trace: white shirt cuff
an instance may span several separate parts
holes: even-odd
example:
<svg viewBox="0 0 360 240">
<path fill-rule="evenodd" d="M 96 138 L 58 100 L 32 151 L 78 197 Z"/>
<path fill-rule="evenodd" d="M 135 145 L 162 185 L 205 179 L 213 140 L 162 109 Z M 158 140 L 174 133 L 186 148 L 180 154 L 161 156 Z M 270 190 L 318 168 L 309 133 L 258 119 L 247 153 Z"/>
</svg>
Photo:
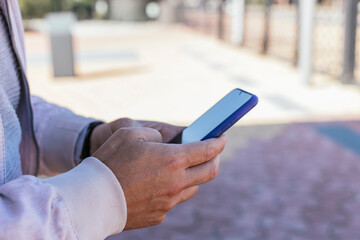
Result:
<svg viewBox="0 0 360 240">
<path fill-rule="evenodd" d="M 85 239 L 103 239 L 111 235 L 121 232 L 125 226 L 127 218 L 127 212 L 125 196 L 120 184 L 114 174 L 107 166 L 97 159 L 93 157 L 89 157 L 84 160 L 78 166 L 63 174 L 44 180 L 44 181 L 53 185 L 57 190 L 59 194 L 63 199 L 67 206 L 80 240 Z"/>
</svg>

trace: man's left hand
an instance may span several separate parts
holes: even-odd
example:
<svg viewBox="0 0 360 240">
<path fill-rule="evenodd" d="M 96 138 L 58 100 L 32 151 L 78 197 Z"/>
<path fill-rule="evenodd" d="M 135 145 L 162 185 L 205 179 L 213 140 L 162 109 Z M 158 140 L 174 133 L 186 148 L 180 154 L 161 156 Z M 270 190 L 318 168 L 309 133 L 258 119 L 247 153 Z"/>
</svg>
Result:
<svg viewBox="0 0 360 240">
<path fill-rule="evenodd" d="M 164 123 L 152 121 L 139 121 L 133 120 L 129 118 L 122 118 L 111 122 L 102 124 L 96 127 L 93 131 L 90 138 L 90 156 L 94 153 L 114 134 L 118 129 L 128 127 L 144 127 L 151 128 L 155 129 L 161 133 L 164 144 L 168 142 L 184 129 L 184 127 L 176 126 Z"/>
</svg>

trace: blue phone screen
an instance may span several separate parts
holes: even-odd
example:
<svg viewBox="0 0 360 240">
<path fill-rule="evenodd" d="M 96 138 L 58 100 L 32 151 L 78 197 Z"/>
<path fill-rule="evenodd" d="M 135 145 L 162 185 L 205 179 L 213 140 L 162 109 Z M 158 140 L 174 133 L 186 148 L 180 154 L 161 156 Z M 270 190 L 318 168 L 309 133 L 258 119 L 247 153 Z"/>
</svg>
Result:
<svg viewBox="0 0 360 240">
<path fill-rule="evenodd" d="M 223 98 L 204 114 L 198 119 L 188 127 L 183 130 L 182 135 L 182 143 L 186 143 L 193 142 L 201 140 L 214 129 L 218 126 L 226 119 L 232 115 L 238 109 L 251 99 L 252 95 L 239 89 L 235 89 Z"/>
</svg>

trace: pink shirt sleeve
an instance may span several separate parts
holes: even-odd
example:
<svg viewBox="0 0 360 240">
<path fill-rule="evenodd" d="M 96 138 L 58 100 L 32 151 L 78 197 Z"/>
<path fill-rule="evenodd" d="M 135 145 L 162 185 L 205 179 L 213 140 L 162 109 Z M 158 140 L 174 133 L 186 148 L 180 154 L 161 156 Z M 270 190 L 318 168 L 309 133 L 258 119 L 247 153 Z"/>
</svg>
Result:
<svg viewBox="0 0 360 240">
<path fill-rule="evenodd" d="M 45 180 L 41 180 L 32 176 L 22 176 L 0 187 L 0 239 L 5 240 L 10 240 L 35 239 L 39 240 L 46 239 L 66 239 L 71 240 L 75 239 L 96 240 L 104 239 L 111 235 L 121 232 L 125 226 L 127 214 L 125 196 L 119 183 L 109 168 L 97 159 L 91 157 L 86 159 L 76 167 L 68 172 Z"/>
<path fill-rule="evenodd" d="M 75 114 L 71 111 L 65 108 L 47 102 L 40 97 L 32 96 L 32 105 L 33 109 L 35 134 L 40 148 L 40 155 L 39 174 L 44 174 L 50 176 L 68 171 L 69 170 L 76 166 L 75 159 L 74 160 L 77 141 L 82 130 L 92 122 L 97 121 L 91 118 L 86 118 Z"/>
<path fill-rule="evenodd" d="M 54 187 L 50 184 L 45 183 L 38 179 L 32 176 L 23 176 L 0 187 L 0 239 L 6 240 L 21 239 L 78 239 L 74 226 L 64 201 L 58 194 Z"/>
</svg>

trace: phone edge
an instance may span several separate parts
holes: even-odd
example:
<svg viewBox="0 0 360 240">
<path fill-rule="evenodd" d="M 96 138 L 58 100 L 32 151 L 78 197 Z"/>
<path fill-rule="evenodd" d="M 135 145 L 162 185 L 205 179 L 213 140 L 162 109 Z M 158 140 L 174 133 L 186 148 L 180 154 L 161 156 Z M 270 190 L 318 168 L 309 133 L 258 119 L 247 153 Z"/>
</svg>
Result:
<svg viewBox="0 0 360 240">
<path fill-rule="evenodd" d="M 247 93 L 252 95 L 252 96 L 248 102 L 247 102 L 231 115 L 221 123 L 213 130 L 200 140 L 201 141 L 211 138 L 215 138 L 219 137 L 224 133 L 245 115 L 258 104 L 258 98 L 255 94 Z"/>
</svg>

